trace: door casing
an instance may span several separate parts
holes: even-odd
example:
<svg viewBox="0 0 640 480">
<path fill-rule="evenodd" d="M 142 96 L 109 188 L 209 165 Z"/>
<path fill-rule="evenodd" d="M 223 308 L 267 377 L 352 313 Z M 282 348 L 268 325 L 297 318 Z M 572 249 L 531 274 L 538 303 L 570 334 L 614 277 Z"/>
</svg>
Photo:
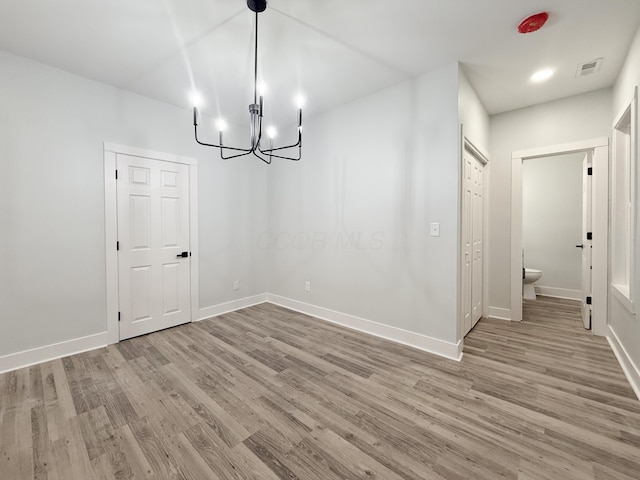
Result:
<svg viewBox="0 0 640 480">
<path fill-rule="evenodd" d="M 190 201 L 190 249 L 191 253 L 190 292 L 191 321 L 197 320 L 199 316 L 199 309 L 198 260 L 199 256 L 198 241 L 198 225 L 197 180 L 198 176 L 197 159 L 111 143 L 104 143 L 105 213 L 106 279 L 106 291 L 107 309 L 106 325 L 108 344 L 119 343 L 118 309 L 119 301 L 118 274 L 117 233 L 117 190 L 115 173 L 116 169 L 116 154 L 123 154 L 189 165 Z"/>
<path fill-rule="evenodd" d="M 512 157 L 511 212 L 511 321 L 522 321 L 522 258 L 521 254 L 522 242 L 522 161 L 526 159 L 540 158 L 565 154 L 593 151 L 592 164 L 593 168 L 592 187 L 593 216 L 592 221 L 593 234 L 592 279 L 592 330 L 595 335 L 607 336 L 607 316 L 608 254 L 609 160 L 609 138 L 603 137 L 596 139 L 513 152 Z"/>
</svg>

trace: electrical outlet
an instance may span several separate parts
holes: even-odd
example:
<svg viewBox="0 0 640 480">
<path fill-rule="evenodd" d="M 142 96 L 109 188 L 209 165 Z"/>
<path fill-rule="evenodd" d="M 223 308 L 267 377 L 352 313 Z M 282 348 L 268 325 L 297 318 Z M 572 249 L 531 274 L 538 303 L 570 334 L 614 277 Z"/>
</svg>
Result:
<svg viewBox="0 0 640 480">
<path fill-rule="evenodd" d="M 435 237 L 439 237 L 440 235 L 440 224 L 438 223 L 431 223 L 430 226 L 430 236 Z"/>
<path fill-rule="evenodd" d="M 310 292 L 311 290 L 311 282 L 309 281 L 305 281 L 305 291 Z"/>
<path fill-rule="evenodd" d="M 233 290 L 239 290 L 240 288 L 240 282 L 239 280 L 235 280 L 234 282 L 233 280 Z"/>
</svg>

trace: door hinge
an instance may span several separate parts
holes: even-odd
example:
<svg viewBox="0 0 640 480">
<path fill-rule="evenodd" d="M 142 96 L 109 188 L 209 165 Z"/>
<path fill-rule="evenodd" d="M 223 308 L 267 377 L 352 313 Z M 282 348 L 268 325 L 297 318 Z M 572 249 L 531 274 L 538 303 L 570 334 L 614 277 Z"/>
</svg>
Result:
<svg viewBox="0 0 640 480">
<path fill-rule="evenodd" d="M 587 170 L 587 175 L 591 176 L 593 173 L 593 167 L 588 167 Z"/>
<path fill-rule="evenodd" d="M 119 251 L 119 241 L 115 242 L 117 243 L 117 251 Z"/>
<path fill-rule="evenodd" d="M 592 240 L 592 232 L 587 232 L 587 240 Z"/>
<path fill-rule="evenodd" d="M 592 298 L 591 296 L 587 296 L 586 299 L 586 303 L 587 305 L 591 305 L 592 303 Z"/>
<path fill-rule="evenodd" d="M 118 171 L 116 168 L 115 173 L 115 178 L 117 181 L 118 177 Z"/>
<path fill-rule="evenodd" d="M 122 321 L 121 320 L 121 312 L 118 312 L 118 322 Z"/>
</svg>

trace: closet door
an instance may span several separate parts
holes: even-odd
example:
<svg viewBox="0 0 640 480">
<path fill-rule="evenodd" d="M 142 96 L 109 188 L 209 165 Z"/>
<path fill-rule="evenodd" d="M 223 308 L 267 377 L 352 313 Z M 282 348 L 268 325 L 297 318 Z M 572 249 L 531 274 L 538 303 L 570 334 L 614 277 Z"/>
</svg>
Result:
<svg viewBox="0 0 640 480">
<path fill-rule="evenodd" d="M 481 318 L 483 310 L 483 290 L 484 246 L 483 242 L 484 228 L 484 193 L 485 163 L 466 149 L 463 153 L 462 206 L 462 223 L 461 227 L 462 243 L 462 279 L 461 283 L 462 319 L 462 336 L 466 335 Z"/>
</svg>

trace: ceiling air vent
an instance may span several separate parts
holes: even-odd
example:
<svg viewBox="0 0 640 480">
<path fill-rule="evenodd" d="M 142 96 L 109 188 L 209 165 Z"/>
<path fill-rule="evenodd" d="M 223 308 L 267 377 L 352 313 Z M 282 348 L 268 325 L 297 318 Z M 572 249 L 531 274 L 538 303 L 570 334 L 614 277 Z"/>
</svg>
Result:
<svg viewBox="0 0 640 480">
<path fill-rule="evenodd" d="M 597 59 L 579 64 L 576 73 L 576 77 L 584 77 L 597 72 L 600 70 L 602 64 L 603 58 L 599 58 Z"/>
</svg>

